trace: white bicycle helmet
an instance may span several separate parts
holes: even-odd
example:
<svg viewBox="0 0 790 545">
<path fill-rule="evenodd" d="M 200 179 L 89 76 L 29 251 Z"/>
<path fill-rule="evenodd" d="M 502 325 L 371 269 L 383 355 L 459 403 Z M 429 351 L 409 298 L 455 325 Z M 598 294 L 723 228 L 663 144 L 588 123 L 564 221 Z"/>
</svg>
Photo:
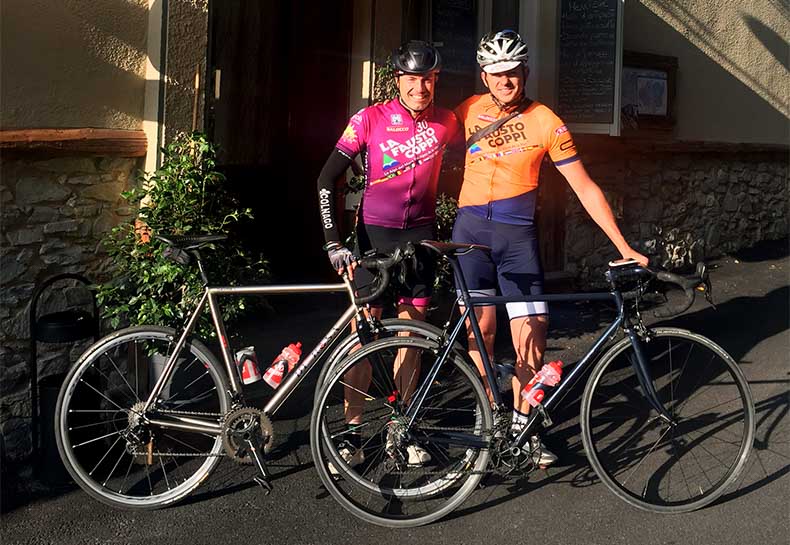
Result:
<svg viewBox="0 0 790 545">
<path fill-rule="evenodd" d="M 481 39 L 477 51 L 477 62 L 485 72 L 490 73 L 505 72 L 527 62 L 528 58 L 528 46 L 517 32 L 510 30 L 503 30 L 495 33 L 488 33 Z"/>
</svg>

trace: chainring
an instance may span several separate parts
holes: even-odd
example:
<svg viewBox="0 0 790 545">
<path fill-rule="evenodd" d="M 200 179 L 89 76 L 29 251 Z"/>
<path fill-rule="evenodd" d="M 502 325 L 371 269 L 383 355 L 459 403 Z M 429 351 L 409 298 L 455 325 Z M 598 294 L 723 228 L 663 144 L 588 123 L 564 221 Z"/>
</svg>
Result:
<svg viewBox="0 0 790 545">
<path fill-rule="evenodd" d="M 245 438 L 257 431 L 261 436 L 261 440 L 264 446 L 264 453 L 269 453 L 274 443 L 274 432 L 271 420 L 262 410 L 252 407 L 242 407 L 231 412 L 226 415 L 223 422 L 222 436 L 223 446 L 228 456 L 237 463 L 247 465 L 253 464 L 253 460 L 249 453 Z"/>
</svg>

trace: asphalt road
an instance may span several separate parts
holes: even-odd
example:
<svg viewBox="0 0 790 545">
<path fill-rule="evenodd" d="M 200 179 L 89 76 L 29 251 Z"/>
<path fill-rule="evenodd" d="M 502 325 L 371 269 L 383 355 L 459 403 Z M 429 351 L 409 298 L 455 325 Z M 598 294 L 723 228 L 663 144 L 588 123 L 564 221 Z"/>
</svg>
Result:
<svg viewBox="0 0 790 545">
<path fill-rule="evenodd" d="M 312 544 L 392 542 L 441 543 L 641 544 L 790 544 L 790 456 L 788 414 L 788 385 L 790 381 L 790 263 L 787 240 L 716 261 L 713 276 L 717 311 L 700 301 L 686 314 L 668 322 L 707 335 L 730 352 L 741 365 L 750 382 L 758 411 L 756 444 L 742 477 L 722 499 L 701 511 L 682 515 L 656 515 L 633 509 L 616 498 L 595 477 L 584 458 L 577 419 L 578 407 L 570 406 L 554 419 L 561 422 L 545 438 L 561 459 L 552 469 L 532 474 L 528 480 L 481 488 L 449 518 L 422 528 L 396 531 L 369 525 L 350 516 L 325 492 L 312 468 L 306 431 L 310 396 L 288 401 L 284 418 L 275 422 L 278 446 L 272 456 L 271 468 L 276 476 L 274 493 L 267 497 L 251 481 L 252 471 L 224 460 L 213 476 L 186 501 L 172 508 L 150 512 L 119 511 L 100 504 L 74 487 L 48 490 L 33 482 L 30 495 L 15 498 L 3 507 L 1 543 L 128 544 L 281 543 Z M 553 313 L 549 355 L 570 359 L 598 333 L 606 314 L 598 310 L 561 307 Z M 305 327 L 327 314 L 316 311 L 297 313 L 293 321 L 277 317 L 277 329 L 298 332 L 305 342 L 313 340 Z M 256 324 L 249 329 L 254 337 L 267 324 Z M 279 335 L 277 345 L 291 341 Z M 266 347 L 273 355 L 279 346 Z"/>
</svg>

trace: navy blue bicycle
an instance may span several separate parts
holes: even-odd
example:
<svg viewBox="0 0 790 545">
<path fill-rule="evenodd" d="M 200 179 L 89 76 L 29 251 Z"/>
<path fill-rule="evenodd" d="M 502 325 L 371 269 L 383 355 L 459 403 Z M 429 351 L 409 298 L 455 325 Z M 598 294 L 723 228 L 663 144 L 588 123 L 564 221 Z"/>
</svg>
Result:
<svg viewBox="0 0 790 545">
<path fill-rule="evenodd" d="M 581 402 L 581 431 L 585 452 L 598 478 L 617 496 L 638 509 L 666 513 L 688 512 L 710 504 L 732 485 L 745 466 L 754 439 L 755 411 L 749 386 L 736 361 L 720 347 L 703 336 L 678 328 L 645 326 L 639 311 L 652 284 L 661 282 L 681 288 L 686 296 L 680 308 L 660 308 L 655 315 L 665 317 L 686 311 L 694 301 L 696 291 L 711 293 L 706 267 L 702 264 L 691 278 L 651 270 L 634 262 L 612 264 L 606 274 L 610 289 L 602 293 L 554 294 L 525 297 L 471 297 L 456 258 L 465 252 L 489 250 L 482 246 L 425 241 L 420 243 L 445 257 L 453 266 L 462 312 L 457 320 L 448 320 L 443 335 L 397 336 L 374 341 L 325 369 L 311 420 L 311 445 L 319 476 L 334 498 L 356 516 L 371 523 L 392 527 L 409 527 L 429 523 L 445 516 L 467 499 L 487 473 L 521 476 L 537 469 L 541 446 L 528 440 L 539 428 L 553 425 L 552 417 L 572 387 L 588 377 Z M 515 301 L 608 301 L 616 307 L 616 316 L 577 364 L 566 365 L 562 382 L 531 413 L 529 422 L 516 438 L 507 433 L 509 412 L 497 387 L 491 387 L 492 403 L 474 363 L 457 343 L 468 319 L 480 346 L 485 346 L 472 307 L 485 304 L 502 304 Z M 408 352 L 418 354 L 421 369 L 417 388 L 405 398 L 395 387 L 392 371 Z M 350 398 L 359 400 L 362 421 L 351 429 L 345 420 Z M 495 386 L 500 370 L 482 350 L 487 383 Z M 428 453 L 428 461 L 411 459 L 413 444 Z M 348 434 L 355 433 L 356 451 L 349 456 Z M 360 373 L 370 377 L 367 389 L 358 387 Z"/>
</svg>

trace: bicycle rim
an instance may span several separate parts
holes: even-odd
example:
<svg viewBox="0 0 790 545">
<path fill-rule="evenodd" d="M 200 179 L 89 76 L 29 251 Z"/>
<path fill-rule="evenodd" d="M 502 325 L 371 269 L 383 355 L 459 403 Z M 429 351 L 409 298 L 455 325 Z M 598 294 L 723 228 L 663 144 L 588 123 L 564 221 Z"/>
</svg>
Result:
<svg viewBox="0 0 790 545">
<path fill-rule="evenodd" d="M 642 344 L 659 399 L 677 424 L 673 426 L 663 421 L 649 405 L 643 394 L 631 362 L 635 357 L 629 339 L 624 339 L 606 353 L 593 371 L 586 387 L 582 404 L 582 438 L 590 463 L 603 483 L 625 502 L 645 510 L 668 513 L 692 511 L 711 503 L 733 483 L 744 467 L 754 438 L 754 407 L 748 385 L 739 367 L 725 351 L 705 337 L 680 329 L 658 328 L 651 331 L 651 340 Z"/>
<path fill-rule="evenodd" d="M 449 513 L 469 496 L 481 479 L 489 458 L 488 443 L 492 426 L 491 409 L 476 370 L 456 354 L 447 360 L 432 383 L 411 427 L 407 429 L 403 405 L 393 379 L 393 362 L 407 354 L 406 349 L 421 362 L 421 373 L 417 380 L 422 382 L 437 357 L 438 344 L 425 339 L 399 337 L 376 341 L 355 352 L 333 372 L 321 389 L 311 424 L 311 446 L 320 478 L 335 499 L 356 516 L 371 523 L 392 527 L 410 527 L 429 523 Z M 356 430 L 360 432 L 364 461 L 352 467 L 343 456 L 342 450 L 349 447 L 344 405 L 350 390 L 359 394 L 356 400 L 348 397 L 350 404 L 362 403 L 362 420 Z M 366 388 L 352 380 L 353 373 L 370 368 L 370 385 Z M 415 445 L 429 456 L 429 460 L 421 459 L 412 452 Z"/>
<path fill-rule="evenodd" d="M 56 434 L 59 451 L 66 467 L 79 486 L 96 499 L 117 507 L 136 509 L 150 509 L 173 503 L 187 495 L 211 473 L 223 451 L 220 437 L 188 431 L 156 428 L 140 419 L 139 406 L 149 395 L 175 345 L 174 331 L 168 328 L 142 326 L 119 331 L 99 341 L 82 356 L 67 377 L 61 390 L 56 411 Z M 157 402 L 159 416 L 177 413 L 219 422 L 228 409 L 227 386 L 217 361 L 204 345 L 194 340 L 186 345 Z"/>
</svg>

